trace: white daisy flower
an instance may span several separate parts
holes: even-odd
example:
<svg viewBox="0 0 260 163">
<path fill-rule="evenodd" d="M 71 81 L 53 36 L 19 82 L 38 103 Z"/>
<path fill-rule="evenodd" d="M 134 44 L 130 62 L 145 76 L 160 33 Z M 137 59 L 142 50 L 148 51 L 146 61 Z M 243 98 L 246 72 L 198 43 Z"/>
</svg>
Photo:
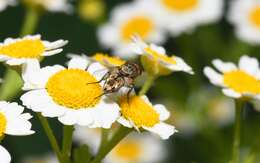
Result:
<svg viewBox="0 0 260 163">
<path fill-rule="evenodd" d="M 73 9 L 73 6 L 67 2 L 69 1 L 67 0 L 24 0 L 24 3 L 29 6 L 36 8 L 42 8 L 48 11 L 53 12 L 62 12 L 71 13 Z"/>
<path fill-rule="evenodd" d="M 137 34 L 146 41 L 158 43 L 163 43 L 165 40 L 165 36 L 164 31 L 159 28 L 160 23 L 156 20 L 161 18 L 158 16 L 157 11 L 148 9 L 143 3 L 135 2 L 131 2 L 133 3 L 128 3 L 123 5 L 117 6 L 113 11 L 111 15 L 111 19 L 109 23 L 104 25 L 99 29 L 98 33 L 98 37 L 102 45 L 103 45 L 107 48 L 113 48 L 113 54 L 117 55 L 123 58 L 131 58 L 135 57 L 131 51 L 131 39 L 132 35 Z"/>
<path fill-rule="evenodd" d="M 163 142 L 159 139 L 150 135 L 146 135 L 146 134 L 142 135 L 134 133 L 133 133 L 129 135 L 124 139 L 108 154 L 104 160 L 104 163 L 131 163 L 135 162 L 144 163 L 157 163 L 162 161 L 165 157 L 167 153 L 165 149 L 164 142 Z"/>
<path fill-rule="evenodd" d="M 12 6 L 16 4 L 16 0 L 1 0 L 0 3 L 0 12 L 6 9 L 7 7 L 7 6 L 11 5 Z"/>
<path fill-rule="evenodd" d="M 134 44 L 133 42 L 134 49 L 131 51 L 133 51 L 139 55 L 147 56 L 145 57 L 150 61 L 148 64 L 153 66 L 152 67 L 153 71 L 156 71 L 157 68 L 158 73 L 163 68 L 165 68 L 171 71 L 183 71 L 188 73 L 193 74 L 192 68 L 188 65 L 186 64 L 182 58 L 176 56 L 172 56 L 170 57 L 166 54 L 166 50 L 161 46 L 158 46 L 154 44 L 149 44 L 149 45 L 144 42 L 139 38 L 138 37 L 134 37 Z"/>
<path fill-rule="evenodd" d="M 242 40 L 251 44 L 260 44 L 260 1 L 256 0 L 233 0 L 231 4 L 230 5 L 230 11 L 228 16 L 229 20 L 235 27 L 236 34 L 238 38 Z"/>
<path fill-rule="evenodd" d="M 149 100 L 146 96 L 138 96 L 134 95 L 130 97 L 123 96 L 119 101 L 119 103 L 121 110 L 121 116 L 118 120 L 118 122 L 124 126 L 129 128 L 133 128 L 133 126 L 136 130 L 143 129 L 159 135 L 162 139 L 167 139 L 177 131 L 174 126 L 167 124 L 163 122 L 169 118 L 170 114 L 164 106 L 160 104 L 152 105 Z"/>
<path fill-rule="evenodd" d="M 40 69 L 38 62 L 30 62 L 25 68 L 23 72 L 23 78 L 25 83 L 23 89 L 31 91 L 24 94 L 21 98 L 24 105 L 36 112 L 41 112 L 44 117 L 58 117 L 60 122 L 66 125 L 72 125 L 76 124 L 86 126 L 93 128 L 99 127 L 106 128 L 110 128 L 111 124 L 119 117 L 119 106 L 106 96 L 102 96 L 103 92 L 102 83 L 93 83 L 100 80 L 106 72 L 106 68 L 97 62 L 93 63 L 88 66 L 89 61 L 84 57 L 77 56 L 71 59 L 68 65 L 68 68 L 58 65 L 45 67 Z"/>
<path fill-rule="evenodd" d="M 27 62 L 31 60 L 39 59 L 42 57 L 46 56 L 50 56 L 61 52 L 62 50 L 61 46 L 62 47 L 67 44 L 68 41 L 62 40 L 58 40 L 54 42 L 44 41 L 46 40 L 41 40 L 41 36 L 39 35 L 29 35 L 22 38 L 12 39 L 14 38 L 9 38 L 5 39 L 3 43 L 0 43 L 0 61 L 4 62 L 9 65 L 13 66 L 18 65 L 20 65 Z"/>
<path fill-rule="evenodd" d="M 143 0 L 142 2 L 146 4 L 148 10 L 157 11 L 160 15 L 160 22 L 172 35 L 176 36 L 184 32 L 189 32 L 197 26 L 201 24 L 205 24 L 212 23 L 218 21 L 221 17 L 223 12 L 223 8 L 224 2 L 223 0 L 153 0 L 147 1 Z"/>
<path fill-rule="evenodd" d="M 238 67 L 234 64 L 230 62 L 224 62 L 218 59 L 213 60 L 213 64 L 217 69 L 220 73 L 216 72 L 216 71 L 209 67 L 205 67 L 204 69 L 204 73 L 209 79 L 212 84 L 219 86 L 223 88 L 222 91 L 226 96 L 229 96 L 235 98 L 250 97 L 258 99 L 260 99 L 260 73 L 259 64 L 256 58 L 252 58 L 248 56 L 245 55 L 240 58 L 239 62 Z"/>
<path fill-rule="evenodd" d="M 3 163 L 10 163 L 11 161 L 11 157 L 9 153 L 4 147 L 0 145 L 0 162 Z"/>
<path fill-rule="evenodd" d="M 24 108 L 16 103 L 9 103 L 4 101 L 0 101 L 0 137 L 1 137 L 6 134 L 9 135 L 15 135 L 19 136 L 24 135 L 30 135 L 34 133 L 35 132 L 31 130 L 32 125 L 31 124 L 28 120 L 32 118 L 32 116 L 28 113 L 23 113 Z"/>
</svg>

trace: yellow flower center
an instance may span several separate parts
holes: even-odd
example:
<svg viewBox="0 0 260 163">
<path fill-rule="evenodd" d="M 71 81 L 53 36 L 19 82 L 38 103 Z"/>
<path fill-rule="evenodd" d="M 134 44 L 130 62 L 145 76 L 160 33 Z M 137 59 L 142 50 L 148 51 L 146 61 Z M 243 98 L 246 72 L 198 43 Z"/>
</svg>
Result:
<svg viewBox="0 0 260 163">
<path fill-rule="evenodd" d="M 258 28 L 260 28 L 260 6 L 257 6 L 255 7 L 250 11 L 249 18 L 252 24 Z"/>
<path fill-rule="evenodd" d="M 138 159 L 141 153 L 141 146 L 138 144 L 139 143 L 133 140 L 128 140 L 128 139 L 124 141 L 121 143 L 117 145 L 114 151 L 114 152 L 116 156 L 126 160 L 131 160 L 133 161 Z"/>
<path fill-rule="evenodd" d="M 0 137 L 2 137 L 3 136 L 6 129 L 6 127 L 7 123 L 6 118 L 4 114 L 0 112 Z"/>
<path fill-rule="evenodd" d="M 228 72 L 224 74 L 224 82 L 227 86 L 231 88 L 237 92 L 242 93 L 249 93 L 256 94 L 260 93 L 260 81 L 256 79 L 256 78 L 241 70 L 236 70 L 234 71 Z"/>
<path fill-rule="evenodd" d="M 109 66 L 113 65 L 116 66 L 120 66 L 124 64 L 126 62 L 118 57 L 111 57 L 105 54 L 99 53 L 98 53 L 94 55 L 93 58 L 100 63 L 105 66 Z"/>
<path fill-rule="evenodd" d="M 83 70 L 77 69 L 66 69 L 58 72 L 51 77 L 49 79 L 46 85 L 46 87 L 47 91 L 54 101 L 60 105 L 73 109 L 78 109 L 92 107 L 96 105 L 99 102 L 100 98 L 99 96 L 102 94 L 102 87 L 98 84 L 91 84 L 89 83 L 97 82 L 96 78 L 87 72 Z"/>
<path fill-rule="evenodd" d="M 132 121 L 138 128 L 144 126 L 148 127 L 152 127 L 159 122 L 159 114 L 155 111 L 151 105 L 146 103 L 141 97 L 137 96 L 132 96 L 128 98 L 126 97 L 121 98 L 120 103 L 118 104 L 120 104 L 122 116 Z"/>
<path fill-rule="evenodd" d="M 5 55 L 10 57 L 19 58 L 39 58 L 43 52 L 44 52 L 45 48 L 41 40 L 37 39 L 22 39 L 22 40 L 12 43 L 5 45 L 0 46 L 0 53 L 1 55 Z"/>
<path fill-rule="evenodd" d="M 136 34 L 141 38 L 144 39 L 149 35 L 152 30 L 153 30 L 154 26 L 153 22 L 148 17 L 142 16 L 138 16 L 133 18 L 132 19 L 127 21 L 122 27 L 121 32 L 121 36 L 124 41 L 131 41 L 131 37 Z"/>
<path fill-rule="evenodd" d="M 154 50 L 149 47 L 146 47 L 145 50 L 145 52 L 153 57 L 155 61 L 156 59 L 156 61 L 160 60 L 169 64 L 176 64 L 176 60 L 173 58 L 166 56 L 168 55 L 161 54 Z"/>
<path fill-rule="evenodd" d="M 162 0 L 163 5 L 170 10 L 174 11 L 178 11 L 183 12 L 191 10 L 197 6 L 199 2 L 199 0 Z"/>
</svg>

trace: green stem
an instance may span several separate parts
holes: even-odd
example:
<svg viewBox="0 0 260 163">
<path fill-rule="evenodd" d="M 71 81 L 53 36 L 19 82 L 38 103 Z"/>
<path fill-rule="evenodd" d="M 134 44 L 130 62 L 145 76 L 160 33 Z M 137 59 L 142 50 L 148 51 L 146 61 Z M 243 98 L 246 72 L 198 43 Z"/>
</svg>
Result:
<svg viewBox="0 0 260 163">
<path fill-rule="evenodd" d="M 146 94 L 153 84 L 155 80 L 157 77 L 153 75 L 149 75 L 146 80 L 139 93 L 140 96 Z"/>
<path fill-rule="evenodd" d="M 69 163 L 70 161 L 71 152 L 72 142 L 73 133 L 74 129 L 74 126 L 70 126 L 64 125 L 63 130 L 63 138 L 62 153 L 62 161 L 63 159 L 62 163 Z"/>
<path fill-rule="evenodd" d="M 18 73 L 10 68 L 8 68 L 6 72 L 4 77 L 3 82 L 0 89 L 0 100 L 9 100 L 13 98 L 18 94 L 21 89 L 23 83 L 21 78 Z M 29 8 L 28 8 L 26 12 L 26 14 L 24 22 L 20 35 L 21 37 L 25 35 L 33 33 L 37 25 L 39 17 L 39 15 L 37 11 L 33 9 Z"/>
<path fill-rule="evenodd" d="M 35 9 L 31 8 L 27 8 L 26 15 L 25 14 L 25 19 L 20 35 L 22 37 L 26 35 L 31 34 L 34 32 L 39 20 L 39 12 Z"/>
<path fill-rule="evenodd" d="M 235 111 L 235 122 L 234 131 L 233 148 L 232 159 L 232 163 L 239 163 L 239 161 L 240 153 L 239 155 L 240 149 L 240 138 L 241 122 L 241 114 L 243 109 L 244 103 L 244 101 L 240 99 L 239 99 L 235 101 L 236 106 Z"/>
<path fill-rule="evenodd" d="M 51 146 L 53 149 L 60 163 L 62 163 L 62 154 L 61 154 L 59 146 L 56 139 L 50 126 L 47 119 L 44 117 L 39 113 L 37 113 L 38 119 L 39 119 L 41 124 L 43 127 L 48 138 L 50 142 Z"/>
<path fill-rule="evenodd" d="M 99 148 L 99 152 L 101 152 L 101 151 L 104 147 L 108 140 L 108 138 L 109 130 L 103 128 L 102 131 L 101 141 L 100 144 Z"/>
<path fill-rule="evenodd" d="M 99 151 L 97 155 L 91 163 L 100 163 L 109 152 L 124 138 L 134 129 L 123 127 L 124 126 L 120 126 L 120 127 L 117 131 L 113 136 L 109 142 L 104 146 L 102 150 Z"/>
</svg>

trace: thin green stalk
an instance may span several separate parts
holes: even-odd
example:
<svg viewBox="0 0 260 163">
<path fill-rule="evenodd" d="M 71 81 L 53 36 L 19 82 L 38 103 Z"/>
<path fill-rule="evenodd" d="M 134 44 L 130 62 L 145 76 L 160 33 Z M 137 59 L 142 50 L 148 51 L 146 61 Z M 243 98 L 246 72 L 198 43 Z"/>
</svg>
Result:
<svg viewBox="0 0 260 163">
<path fill-rule="evenodd" d="M 124 138 L 134 129 L 123 127 L 124 126 L 120 126 L 120 127 L 117 131 L 113 136 L 109 142 L 104 146 L 102 150 L 100 150 L 94 159 L 91 163 L 100 163 L 109 152 Z"/>
<path fill-rule="evenodd" d="M 50 126 L 47 119 L 44 117 L 39 113 L 37 113 L 38 119 L 39 119 L 41 124 L 43 127 L 48 138 L 52 148 L 56 155 L 60 163 L 64 163 L 62 161 L 62 152 L 61 154 L 60 149 L 56 139 Z"/>
<path fill-rule="evenodd" d="M 4 77 L 3 82 L 0 88 L 0 100 L 9 100 L 13 98 L 18 94 L 21 89 L 23 82 L 20 76 L 16 71 L 11 69 L 12 68 L 8 68 L 5 73 Z M 37 25 L 39 18 L 39 14 L 36 10 L 29 8 L 28 8 L 26 12 L 26 14 L 24 22 L 20 35 L 21 37 L 25 35 L 33 33 Z"/>
<path fill-rule="evenodd" d="M 235 101 L 235 118 L 234 135 L 233 142 L 232 159 L 232 163 L 239 163 L 240 157 L 240 141 L 241 119 L 241 114 L 243 109 L 244 103 L 244 101 L 240 99 L 239 99 Z"/>
<path fill-rule="evenodd" d="M 103 149 L 103 148 L 106 144 L 108 142 L 108 138 L 109 130 L 108 129 L 104 129 L 103 127 L 102 131 L 101 142 L 99 147 L 99 151 Z"/>
<path fill-rule="evenodd" d="M 74 126 L 70 126 L 64 125 L 63 130 L 63 138 L 62 153 L 62 161 L 63 159 L 62 163 L 69 163 L 70 161 L 71 151 L 72 143 L 72 139 L 74 128 Z"/>
<path fill-rule="evenodd" d="M 146 94 L 153 84 L 155 80 L 157 77 L 152 75 L 149 75 L 146 80 L 139 93 L 140 96 Z"/>
<path fill-rule="evenodd" d="M 26 12 L 25 19 L 20 35 L 22 37 L 26 35 L 31 34 L 34 32 L 39 20 L 39 15 L 40 17 L 38 10 L 37 10 L 33 8 L 27 8 Z"/>
</svg>

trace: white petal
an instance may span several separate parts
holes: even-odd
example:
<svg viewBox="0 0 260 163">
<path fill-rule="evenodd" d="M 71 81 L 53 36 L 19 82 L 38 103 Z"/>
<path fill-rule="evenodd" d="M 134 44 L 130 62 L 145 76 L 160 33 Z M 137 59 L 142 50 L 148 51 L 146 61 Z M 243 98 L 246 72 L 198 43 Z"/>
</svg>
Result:
<svg viewBox="0 0 260 163">
<path fill-rule="evenodd" d="M 23 105 L 28 106 L 26 107 L 36 112 L 41 112 L 43 116 L 48 117 L 55 117 L 63 115 L 66 110 L 64 107 L 57 104 L 56 104 L 44 89 L 39 89 L 41 90 L 36 90 L 30 91 L 22 95 L 21 98 L 20 98 L 23 103 Z"/>
<path fill-rule="evenodd" d="M 62 52 L 64 50 L 62 49 L 54 49 L 56 50 L 46 51 L 41 55 L 44 56 L 51 56 Z"/>
<path fill-rule="evenodd" d="M 246 56 L 242 56 L 239 61 L 239 68 L 254 76 L 259 72 L 259 64 L 256 58 L 251 58 L 251 57 L 244 55 Z"/>
<path fill-rule="evenodd" d="M 61 40 L 53 41 L 55 42 L 43 41 L 43 42 L 46 49 L 46 50 L 50 50 L 59 48 L 64 46 L 69 42 L 66 40 L 59 39 Z"/>
<path fill-rule="evenodd" d="M 126 127 L 131 128 L 133 127 L 132 123 L 129 122 L 131 121 L 129 121 L 123 117 L 121 116 L 117 121 L 117 122 Z"/>
<path fill-rule="evenodd" d="M 157 124 L 152 127 L 144 127 L 143 125 L 143 128 L 153 133 L 157 134 L 163 139 L 167 139 L 176 132 L 175 127 L 171 125 L 169 125 L 165 123 L 161 122 L 162 123 Z"/>
<path fill-rule="evenodd" d="M 72 57 L 68 64 L 68 68 L 76 68 L 84 70 L 87 68 L 90 62 L 90 60 L 85 56 L 84 55 L 80 56 L 72 55 L 74 56 L 70 56 Z"/>
<path fill-rule="evenodd" d="M 204 71 L 204 73 L 208 78 L 212 84 L 220 86 L 224 86 L 223 80 L 223 76 L 220 74 L 216 72 L 216 71 L 209 67 L 205 67 L 203 73 Z"/>
<path fill-rule="evenodd" d="M 222 92 L 227 96 L 234 98 L 239 98 L 243 96 L 239 93 L 231 89 L 227 88 L 226 89 L 222 89 Z"/>
<path fill-rule="evenodd" d="M 11 157 L 9 153 L 4 147 L 0 145 L 0 162 L 3 163 L 10 163 L 11 161 Z"/>
<path fill-rule="evenodd" d="M 22 76 L 23 76 L 24 83 L 23 90 L 37 89 L 44 88 L 50 76 L 51 76 L 59 71 L 63 70 L 65 68 L 59 65 L 49 66 L 39 69 L 38 66 L 40 66 L 35 63 L 37 62 L 32 62 L 28 64 L 27 65 L 23 70 Z"/>
<path fill-rule="evenodd" d="M 212 63 L 219 71 L 225 73 L 223 72 L 227 72 L 232 71 L 237 69 L 237 67 L 235 66 L 236 65 L 230 62 L 224 62 L 219 59 L 216 59 L 212 61 Z"/>
<path fill-rule="evenodd" d="M 100 101 L 100 103 L 93 109 L 89 109 L 89 112 L 94 121 L 92 122 L 94 123 L 89 126 L 91 128 L 103 127 L 101 128 L 110 128 L 113 123 L 118 119 L 120 115 L 119 112 L 120 109 L 118 105 L 114 102 L 109 100 L 108 98 L 104 97 L 105 100 Z"/>
<path fill-rule="evenodd" d="M 87 71 L 93 75 L 98 81 L 102 79 L 102 78 L 107 72 L 108 71 L 107 68 L 104 67 L 104 66 L 97 62 L 91 64 L 90 65 L 87 70 Z"/>
<path fill-rule="evenodd" d="M 67 112 L 62 116 L 58 117 L 58 120 L 65 125 L 72 125 L 76 124 L 77 120 L 77 112 L 73 110 L 67 110 Z"/>
<path fill-rule="evenodd" d="M 157 105 L 154 105 L 154 108 L 159 115 L 160 116 L 160 120 L 162 121 L 167 120 L 170 116 L 170 112 L 166 109 L 164 105 L 159 104 L 155 104 Z"/>
</svg>

